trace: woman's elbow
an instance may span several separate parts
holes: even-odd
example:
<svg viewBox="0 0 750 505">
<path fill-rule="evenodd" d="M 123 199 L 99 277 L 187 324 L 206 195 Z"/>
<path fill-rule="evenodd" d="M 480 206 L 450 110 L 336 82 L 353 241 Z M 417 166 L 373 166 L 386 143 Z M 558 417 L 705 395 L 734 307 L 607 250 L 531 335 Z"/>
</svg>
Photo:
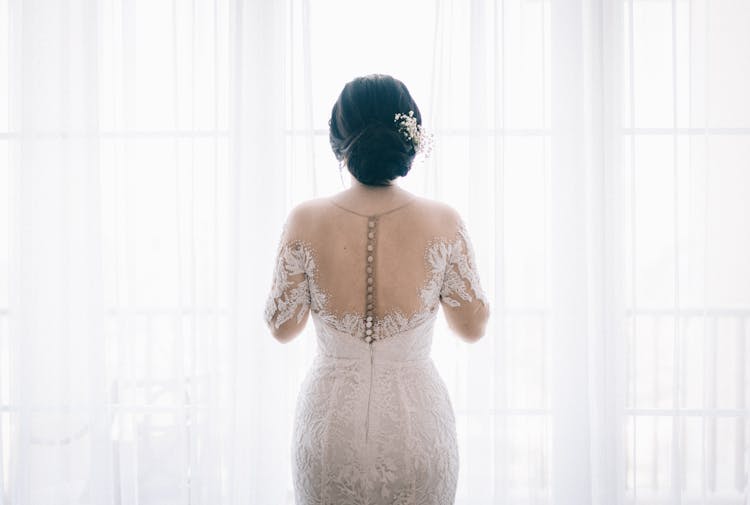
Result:
<svg viewBox="0 0 750 505">
<path fill-rule="evenodd" d="M 472 320 L 453 328 L 454 331 L 465 341 L 469 343 L 474 343 L 481 339 L 485 335 L 487 323 L 489 319 L 489 306 L 483 306 L 479 313 L 475 314 L 475 316 Z"/>
<path fill-rule="evenodd" d="M 283 344 L 291 341 L 303 331 L 306 324 L 307 317 L 305 316 L 301 321 L 297 322 L 291 321 L 287 321 L 277 327 L 274 320 L 266 320 L 266 324 L 273 337 L 279 342 Z"/>
<path fill-rule="evenodd" d="M 474 343 L 480 340 L 485 334 L 485 325 L 479 325 L 475 326 L 462 328 L 456 332 L 461 338 L 463 340 L 468 343 Z"/>
<path fill-rule="evenodd" d="M 272 336 L 279 342 L 283 344 L 288 342 L 292 340 L 297 335 L 284 329 L 276 329 L 272 327 L 271 332 Z"/>
<path fill-rule="evenodd" d="M 283 344 L 288 342 L 292 340 L 296 337 L 299 332 L 296 328 L 290 328 L 289 325 L 282 325 L 278 327 L 272 322 L 267 322 L 268 329 L 273 337 L 279 342 Z"/>
</svg>

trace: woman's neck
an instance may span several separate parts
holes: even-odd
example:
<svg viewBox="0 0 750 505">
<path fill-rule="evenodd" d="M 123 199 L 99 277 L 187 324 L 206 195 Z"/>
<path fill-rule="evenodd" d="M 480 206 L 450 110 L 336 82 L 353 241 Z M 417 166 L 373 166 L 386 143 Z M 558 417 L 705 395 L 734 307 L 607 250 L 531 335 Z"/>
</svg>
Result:
<svg viewBox="0 0 750 505">
<path fill-rule="evenodd" d="M 362 183 L 352 176 L 349 191 L 353 192 L 377 194 L 396 193 L 402 192 L 401 190 L 395 182 L 396 181 L 391 181 L 388 185 L 382 186 L 367 185 Z"/>
<path fill-rule="evenodd" d="M 368 212 L 377 212 L 395 205 L 399 205 L 408 201 L 415 196 L 410 193 L 402 189 L 393 181 L 387 186 L 374 186 L 364 184 L 352 177 L 350 187 L 333 196 L 333 200 L 342 205 L 353 210 Z"/>
</svg>

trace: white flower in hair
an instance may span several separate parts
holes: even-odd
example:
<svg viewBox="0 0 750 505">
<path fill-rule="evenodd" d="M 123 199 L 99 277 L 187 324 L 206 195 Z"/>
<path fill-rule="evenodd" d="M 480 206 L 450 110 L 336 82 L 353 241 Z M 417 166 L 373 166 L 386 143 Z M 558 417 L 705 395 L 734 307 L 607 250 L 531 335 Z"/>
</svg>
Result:
<svg viewBox="0 0 750 505">
<path fill-rule="evenodd" d="M 424 153 L 426 157 L 430 154 L 432 146 L 432 135 L 425 132 L 423 127 L 417 123 L 417 119 L 414 115 L 413 109 L 408 112 L 408 114 L 400 113 L 394 114 L 394 122 L 398 124 L 398 130 L 408 140 L 412 143 L 415 153 Z"/>
</svg>

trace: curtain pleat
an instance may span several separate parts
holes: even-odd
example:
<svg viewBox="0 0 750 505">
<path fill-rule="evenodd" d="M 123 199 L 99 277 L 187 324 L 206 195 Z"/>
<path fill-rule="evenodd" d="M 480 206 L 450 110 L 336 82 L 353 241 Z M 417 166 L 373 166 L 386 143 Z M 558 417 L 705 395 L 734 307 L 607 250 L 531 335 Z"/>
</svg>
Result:
<svg viewBox="0 0 750 505">
<path fill-rule="evenodd" d="M 9 238 L 10 279 L 8 297 L 10 355 L 3 356 L 4 367 L 10 366 L 9 385 L 12 401 L 3 438 L 11 443 L 2 458 L 9 463 L 0 490 L 8 503 L 73 502 L 82 499 L 107 504 L 113 497 L 112 474 L 108 465 L 91 481 L 90 461 L 111 461 L 110 420 L 107 404 L 107 373 L 103 335 L 105 325 L 102 268 L 101 199 L 99 194 L 98 145 L 97 3 L 71 0 L 64 5 L 39 2 L 12 3 L 8 11 L 16 45 L 12 46 L 24 57 L 19 61 L 11 60 L 20 84 L 13 86 L 9 102 L 14 104 L 8 126 L 18 133 L 10 147 L 14 165 L 9 178 L 13 221 Z"/>
</svg>

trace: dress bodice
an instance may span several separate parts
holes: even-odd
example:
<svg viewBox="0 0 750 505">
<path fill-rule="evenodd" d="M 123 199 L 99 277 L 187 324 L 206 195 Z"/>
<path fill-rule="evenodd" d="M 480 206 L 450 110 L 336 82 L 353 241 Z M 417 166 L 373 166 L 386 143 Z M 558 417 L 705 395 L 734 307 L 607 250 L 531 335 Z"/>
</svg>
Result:
<svg viewBox="0 0 750 505">
<path fill-rule="evenodd" d="M 333 356 L 370 356 L 371 351 L 383 359 L 409 359 L 423 357 L 429 354 L 434 322 L 440 304 L 456 307 L 469 303 L 488 303 L 480 284 L 472 246 L 462 219 L 441 219 L 418 208 L 413 201 L 377 215 L 362 215 L 331 204 L 310 214 L 308 224 L 291 233 L 286 226 L 278 248 L 272 288 L 267 300 L 265 318 L 269 326 L 300 323 L 310 312 L 316 329 L 320 352 Z"/>
</svg>

